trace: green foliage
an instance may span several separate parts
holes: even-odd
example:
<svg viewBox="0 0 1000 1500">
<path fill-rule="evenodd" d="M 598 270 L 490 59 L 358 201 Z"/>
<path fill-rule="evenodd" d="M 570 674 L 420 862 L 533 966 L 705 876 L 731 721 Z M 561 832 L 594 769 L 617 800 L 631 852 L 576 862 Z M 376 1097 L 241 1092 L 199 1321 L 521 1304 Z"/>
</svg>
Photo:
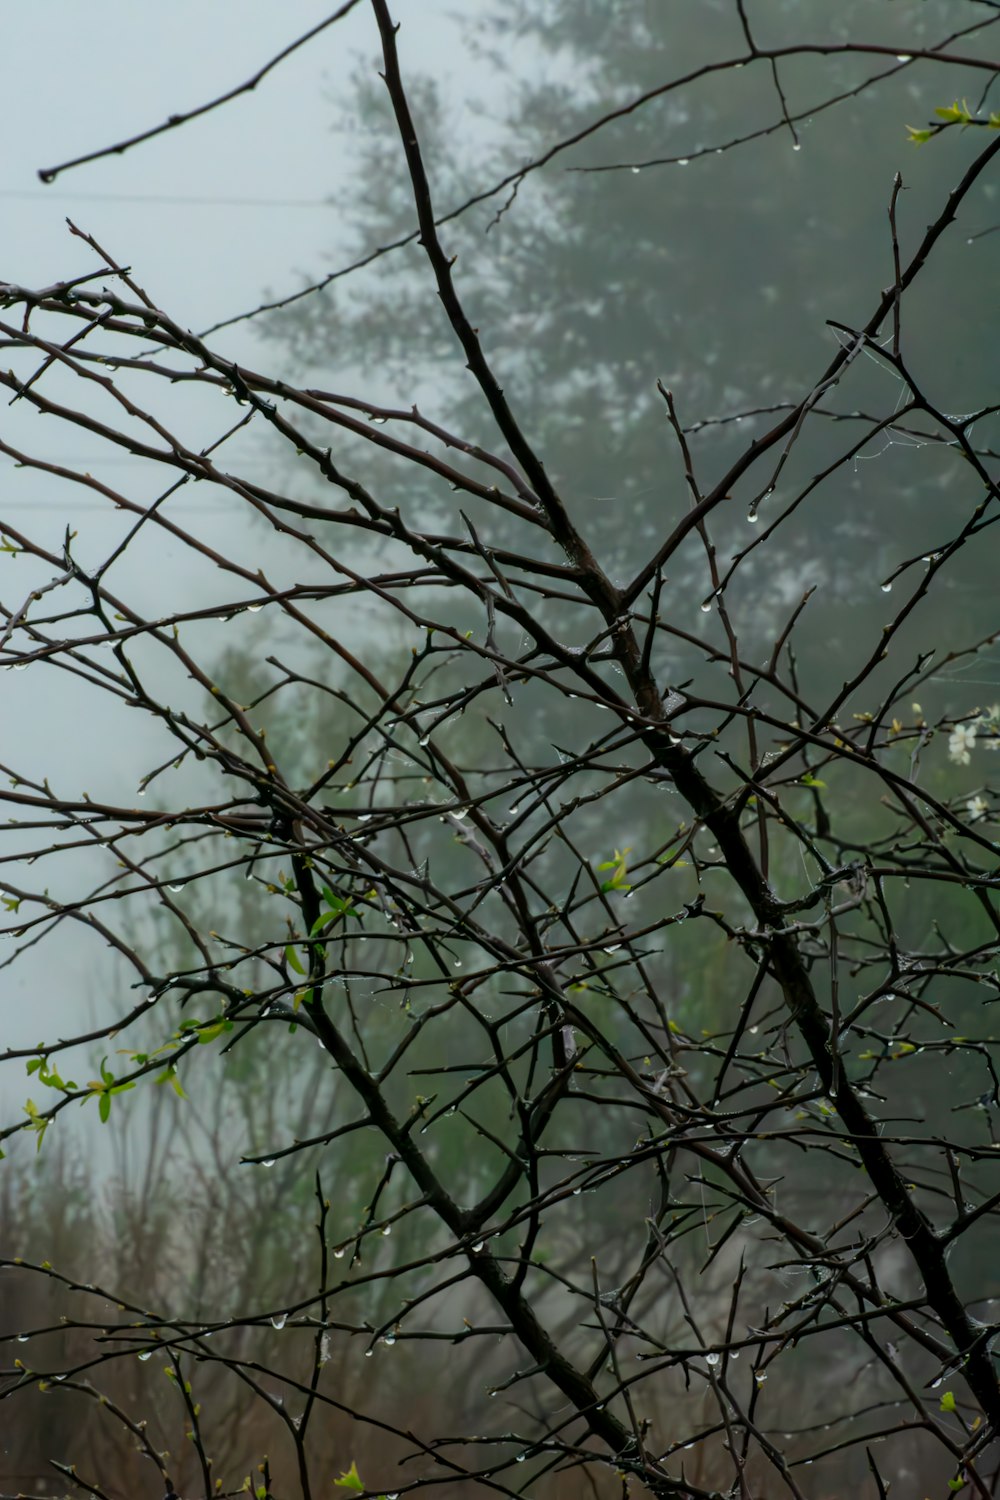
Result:
<svg viewBox="0 0 1000 1500">
<path fill-rule="evenodd" d="M 335 1486 L 358 1492 L 364 1492 L 365 1486 L 358 1473 L 356 1462 L 352 1460 L 350 1468 L 334 1481 Z"/>
<path fill-rule="evenodd" d="M 597 868 L 599 872 L 611 871 L 599 887 L 603 893 L 612 892 L 625 892 L 631 890 L 631 885 L 628 880 L 627 856 L 631 851 L 631 847 L 627 846 L 623 849 L 615 848 L 612 858 L 599 864 Z"/>
</svg>

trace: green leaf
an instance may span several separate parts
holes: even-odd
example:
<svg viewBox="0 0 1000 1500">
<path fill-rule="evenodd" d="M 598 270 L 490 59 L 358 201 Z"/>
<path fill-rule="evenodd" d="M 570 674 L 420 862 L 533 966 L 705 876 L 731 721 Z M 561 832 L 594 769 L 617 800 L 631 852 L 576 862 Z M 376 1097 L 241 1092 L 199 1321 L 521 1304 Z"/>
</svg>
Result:
<svg viewBox="0 0 1000 1500">
<path fill-rule="evenodd" d="M 917 145 L 923 144 L 930 140 L 935 133 L 934 129 L 918 129 L 914 127 L 906 126 L 910 142 Z"/>
<path fill-rule="evenodd" d="M 153 1080 L 156 1085 L 170 1084 L 178 1096 L 183 1099 L 187 1097 L 176 1071 L 175 1064 L 170 1064 Z"/>
<path fill-rule="evenodd" d="M 357 1471 L 356 1462 L 352 1460 L 350 1469 L 342 1473 L 340 1478 L 334 1481 L 335 1486 L 347 1488 L 359 1492 L 363 1492 L 365 1487 Z"/>
<path fill-rule="evenodd" d="M 805 775 L 800 778 L 800 783 L 805 786 L 823 789 L 827 784 L 822 780 L 811 775 Z"/>
<path fill-rule="evenodd" d="M 946 1391 L 942 1396 L 940 1402 L 940 1410 L 943 1412 L 956 1412 L 956 1404 L 954 1396 L 951 1391 Z"/>
<path fill-rule="evenodd" d="M 601 887 L 602 894 L 611 891 L 629 891 L 631 887 L 626 878 L 628 872 L 626 856 L 631 850 L 631 846 L 627 846 L 623 849 L 614 848 L 613 858 L 600 864 L 596 867 L 600 871 L 610 870 L 612 872 L 608 880 L 602 882 Z"/>
<path fill-rule="evenodd" d="M 213 1023 L 209 1023 L 199 1030 L 198 1041 L 199 1045 L 206 1045 L 216 1040 L 220 1035 L 233 1029 L 233 1022 L 225 1017 Z"/>
<path fill-rule="evenodd" d="M 111 1094 L 108 1092 L 104 1092 L 100 1095 L 99 1102 L 99 1113 L 102 1123 L 107 1123 L 111 1109 Z"/>
<path fill-rule="evenodd" d="M 958 123 L 969 124 L 972 120 L 972 115 L 966 103 L 960 106 L 956 100 L 952 106 L 935 108 L 934 112 L 937 117 L 950 123 Z"/>
<path fill-rule="evenodd" d="M 285 948 L 285 957 L 290 967 L 297 973 L 301 975 L 305 975 L 306 971 L 292 944 L 288 944 Z"/>
<path fill-rule="evenodd" d="M 25 1112 L 29 1117 L 22 1128 L 36 1132 L 36 1151 L 40 1151 L 46 1130 L 51 1122 L 50 1118 L 41 1116 L 33 1100 L 29 1098 L 23 1107 Z"/>
</svg>

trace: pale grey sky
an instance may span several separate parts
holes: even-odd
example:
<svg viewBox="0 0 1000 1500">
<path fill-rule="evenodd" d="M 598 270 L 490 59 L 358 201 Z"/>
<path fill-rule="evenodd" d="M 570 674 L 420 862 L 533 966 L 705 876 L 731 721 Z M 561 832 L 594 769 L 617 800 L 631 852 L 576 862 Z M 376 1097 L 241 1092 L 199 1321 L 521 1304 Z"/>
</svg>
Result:
<svg viewBox="0 0 1000 1500">
<path fill-rule="evenodd" d="M 136 5 L 129 0 L 101 0 L 83 13 L 77 0 L 47 0 L 44 5 L 10 7 L 4 17 L 5 87 L 0 106 L 0 129 L 6 145 L 0 164 L 4 279 L 44 284 L 87 262 L 86 248 L 68 238 L 63 220 L 69 216 L 133 266 L 156 300 L 194 327 L 256 303 L 263 289 L 296 286 L 296 271 L 325 264 L 336 235 L 335 217 L 324 201 L 346 178 L 348 141 L 332 133 L 335 105 L 360 59 L 376 59 L 377 40 L 370 8 L 364 4 L 284 62 L 253 91 L 216 112 L 125 153 L 77 168 L 44 187 L 36 171 L 142 130 L 243 81 L 275 53 L 334 9 L 328 2 L 276 6 L 261 0 L 173 0 L 169 6 Z M 398 0 L 403 61 L 447 79 L 467 67 L 448 0 Z"/>
</svg>

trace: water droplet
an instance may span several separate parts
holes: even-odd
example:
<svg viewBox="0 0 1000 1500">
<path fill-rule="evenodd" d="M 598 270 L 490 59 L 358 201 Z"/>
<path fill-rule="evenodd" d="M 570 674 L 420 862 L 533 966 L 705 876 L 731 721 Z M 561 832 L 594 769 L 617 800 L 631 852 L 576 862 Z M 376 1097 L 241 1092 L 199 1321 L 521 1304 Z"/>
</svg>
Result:
<svg viewBox="0 0 1000 1500">
<path fill-rule="evenodd" d="M 372 1358 L 374 1351 L 371 1349 L 367 1349 L 365 1352 L 365 1358 Z"/>
<path fill-rule="evenodd" d="M 372 415 L 369 420 L 375 425 L 385 425 L 388 419 L 384 416 Z"/>
<path fill-rule="evenodd" d="M 754 1376 L 755 1382 L 758 1387 L 762 1386 L 766 1381 L 768 1377 L 765 1371 L 760 1370 L 754 1372 Z"/>
<path fill-rule="evenodd" d="M 343 1258 L 345 1254 L 345 1247 L 337 1247 L 333 1252 L 334 1258 L 339 1260 Z"/>
<path fill-rule="evenodd" d="M 795 153 L 801 151 L 802 147 L 800 142 L 797 141 L 793 143 L 792 149 Z"/>
<path fill-rule="evenodd" d="M 705 600 L 700 606 L 701 612 L 706 613 L 710 612 L 712 607 L 712 600 L 711 597 Z"/>
<path fill-rule="evenodd" d="M 285 1327 L 287 1320 L 287 1313 L 282 1312 L 272 1316 L 270 1322 L 275 1329 L 280 1330 Z"/>
<path fill-rule="evenodd" d="M 390 1333 L 383 1337 L 383 1344 L 388 1347 L 392 1347 L 396 1342 L 396 1334 Z"/>
<path fill-rule="evenodd" d="M 631 169 L 631 173 L 634 175 L 638 175 L 641 169 L 637 166 L 633 166 Z"/>
<path fill-rule="evenodd" d="M 622 945 L 621 943 L 617 943 L 604 947 L 603 952 L 609 955 L 621 950 Z"/>
<path fill-rule="evenodd" d="M 484 1241 L 479 1241 L 473 1244 L 472 1249 L 472 1253 L 479 1253 L 483 1251 L 484 1247 Z"/>
<path fill-rule="evenodd" d="M 887 593 L 891 592 L 892 588 L 892 581 L 887 581 L 881 585 L 881 590 L 883 593 Z"/>
<path fill-rule="evenodd" d="M 521 1463 L 525 1461 L 526 1457 L 526 1453 L 521 1453 L 516 1456 L 516 1462 Z"/>
<path fill-rule="evenodd" d="M 679 158 L 676 163 L 678 166 L 683 167 L 687 166 L 689 163 L 689 158 Z"/>
<path fill-rule="evenodd" d="M 716 1351 L 711 1351 L 705 1355 L 706 1362 L 709 1366 L 714 1367 L 718 1365 L 720 1361 L 720 1356 Z"/>
<path fill-rule="evenodd" d="M 383 1237 L 388 1237 L 391 1235 L 392 1231 L 391 1225 L 385 1225 L 381 1232 Z"/>
<path fill-rule="evenodd" d="M 428 746 L 430 738 L 430 733 L 424 735 L 418 740 L 418 744 L 422 747 Z"/>
<path fill-rule="evenodd" d="M 463 821 L 468 817 L 470 809 L 466 807 L 458 809 L 452 814 L 456 821 Z"/>
<path fill-rule="evenodd" d="M 273 1167 L 275 1159 L 271 1158 L 272 1159 L 265 1159 L 260 1162 L 260 1165 L 266 1168 Z"/>
<path fill-rule="evenodd" d="M 152 1352 L 151 1350 L 144 1350 L 139 1352 L 137 1357 L 142 1362 L 146 1362 L 151 1358 Z"/>
<path fill-rule="evenodd" d="M 17 1342 L 22 1344 L 28 1342 L 30 1336 L 22 1333 L 17 1336 Z"/>
<path fill-rule="evenodd" d="M 738 1360 L 740 1356 L 740 1350 L 733 1350 L 730 1355 L 731 1360 Z"/>
<path fill-rule="evenodd" d="M 167 887 L 171 893 L 176 893 L 182 890 L 187 882 L 182 881 L 171 884 Z"/>
<path fill-rule="evenodd" d="M 908 54 L 896 54 L 896 60 L 901 63 L 905 63 L 912 60 L 912 55 Z"/>
</svg>

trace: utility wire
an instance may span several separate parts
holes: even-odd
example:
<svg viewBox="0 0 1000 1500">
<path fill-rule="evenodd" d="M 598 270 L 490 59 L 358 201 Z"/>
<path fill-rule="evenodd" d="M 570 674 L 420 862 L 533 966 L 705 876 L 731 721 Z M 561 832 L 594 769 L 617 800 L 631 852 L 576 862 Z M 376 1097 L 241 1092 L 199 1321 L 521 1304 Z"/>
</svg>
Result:
<svg viewBox="0 0 1000 1500">
<path fill-rule="evenodd" d="M 208 207 L 257 207 L 280 208 L 329 208 L 334 205 L 327 199 L 279 199 L 147 194 L 125 194 L 98 192 L 62 192 L 56 195 L 49 192 L 26 189 L 0 189 L 0 198 L 54 203 L 58 200 L 97 201 L 129 203 L 157 203 L 176 206 L 185 205 Z"/>
</svg>

